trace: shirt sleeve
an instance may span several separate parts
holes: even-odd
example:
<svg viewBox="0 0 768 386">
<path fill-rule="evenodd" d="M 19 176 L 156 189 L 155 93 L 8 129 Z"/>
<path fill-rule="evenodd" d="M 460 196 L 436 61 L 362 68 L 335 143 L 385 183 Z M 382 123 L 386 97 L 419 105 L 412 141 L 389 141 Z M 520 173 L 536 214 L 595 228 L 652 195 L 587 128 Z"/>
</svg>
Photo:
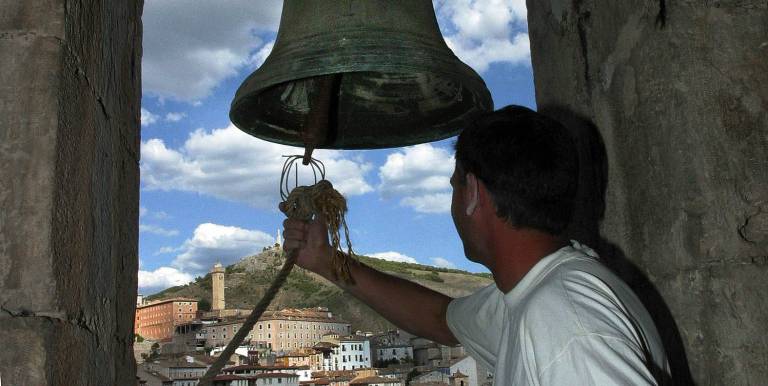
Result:
<svg viewBox="0 0 768 386">
<path fill-rule="evenodd" d="M 449 303 L 446 316 L 448 326 L 456 338 L 465 348 L 472 357 L 481 362 L 489 369 L 494 369 L 496 364 L 496 354 L 499 344 L 505 312 L 505 305 L 503 299 L 503 295 L 493 283 L 466 297 L 457 298 Z"/>
</svg>

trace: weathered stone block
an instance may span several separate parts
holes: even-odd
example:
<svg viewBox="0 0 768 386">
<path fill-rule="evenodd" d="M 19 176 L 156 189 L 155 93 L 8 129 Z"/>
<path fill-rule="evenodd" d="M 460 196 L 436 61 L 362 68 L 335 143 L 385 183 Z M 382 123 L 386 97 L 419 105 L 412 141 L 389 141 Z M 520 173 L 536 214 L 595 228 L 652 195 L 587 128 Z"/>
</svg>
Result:
<svg viewBox="0 0 768 386">
<path fill-rule="evenodd" d="M 528 2 L 532 55 L 538 107 L 564 120 L 575 114 L 594 124 L 601 138 L 590 142 L 604 149 L 582 149 L 584 153 L 604 153 L 607 164 L 598 157 L 582 157 L 586 178 L 582 177 L 583 190 L 600 196 L 605 189 L 605 198 L 584 201 L 605 207 L 582 211 L 581 215 L 602 216 L 600 249 L 604 255 L 617 261 L 617 267 L 635 265 L 639 270 L 625 269 L 651 309 L 661 320 L 667 311 L 675 320 L 661 326 L 670 337 L 678 334 L 684 347 L 673 352 L 690 359 L 694 382 L 721 384 L 759 384 L 768 382 L 765 365 L 768 348 L 763 338 L 768 319 L 768 308 L 763 300 L 768 285 L 765 279 L 765 260 L 768 255 L 767 229 L 768 197 L 768 5 L 765 1 L 639 1 L 552 0 Z"/>
</svg>

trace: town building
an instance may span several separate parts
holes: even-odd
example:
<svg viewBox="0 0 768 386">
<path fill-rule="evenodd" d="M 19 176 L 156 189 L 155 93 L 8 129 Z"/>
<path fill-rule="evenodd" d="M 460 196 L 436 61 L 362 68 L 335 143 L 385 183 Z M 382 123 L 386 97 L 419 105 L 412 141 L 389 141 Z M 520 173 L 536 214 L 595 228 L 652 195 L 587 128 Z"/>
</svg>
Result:
<svg viewBox="0 0 768 386">
<path fill-rule="evenodd" d="M 460 358 L 456 358 L 435 362 L 435 366 L 429 366 L 427 371 L 413 378 L 410 384 L 417 385 L 423 385 L 442 384 L 462 386 L 486 386 L 492 384 L 492 376 L 490 372 L 483 370 L 471 356 L 466 355 Z"/>
<path fill-rule="evenodd" d="M 299 386 L 299 376 L 295 374 L 285 373 L 265 373 L 248 377 L 247 379 L 251 380 L 255 380 L 255 383 L 249 383 L 249 385 L 260 386 Z"/>
<path fill-rule="evenodd" d="M 213 378 L 211 382 L 212 386 L 249 386 L 249 380 L 245 378 L 239 376 L 231 375 L 218 375 Z"/>
<path fill-rule="evenodd" d="M 339 358 L 336 370 L 354 370 L 364 368 L 371 368 L 371 356 L 370 341 L 363 337 L 353 336 L 339 337 L 339 346 L 337 349 L 337 358 Z"/>
<path fill-rule="evenodd" d="M 203 325 L 200 331 L 201 336 L 205 342 L 205 347 L 212 348 L 226 346 L 231 341 L 233 337 L 242 326 L 243 320 L 240 319 L 236 320 L 227 320 L 209 324 Z M 245 344 L 249 344 L 249 340 L 250 336 L 247 336 Z"/>
<path fill-rule="evenodd" d="M 323 335 L 330 333 L 341 335 L 349 335 L 351 328 L 350 324 L 336 317 L 325 307 L 302 309 L 285 309 L 277 311 L 266 311 L 254 326 L 250 334 L 246 335 L 246 344 L 258 345 L 262 344 L 276 352 L 281 353 L 312 347 L 315 343 L 321 340 Z M 206 347 L 215 347 L 226 346 L 243 323 L 242 319 L 226 320 L 215 323 L 205 325 L 201 331 Z"/>
<path fill-rule="evenodd" d="M 158 374 L 165 378 L 169 385 L 180 386 L 194 386 L 205 373 L 210 366 L 210 361 L 202 360 L 193 356 L 185 356 L 176 358 L 164 358 L 144 363 L 141 367 L 148 373 L 157 375 Z"/>
<path fill-rule="evenodd" d="M 377 376 L 370 376 L 368 377 L 362 377 L 353 379 L 349 383 L 350 386 L 402 386 L 401 382 L 393 379 Z"/>
<path fill-rule="evenodd" d="M 323 357 L 323 370 L 328 371 L 337 371 L 367 369 L 371 368 L 371 353 L 370 342 L 366 337 L 354 335 L 346 336 L 340 336 L 337 334 L 330 333 L 324 335 L 321 342 L 318 342 L 313 348 L 317 351 L 322 353 Z"/>
<path fill-rule="evenodd" d="M 309 348 L 322 339 L 323 335 L 329 333 L 344 335 L 350 334 L 351 325 L 335 316 L 326 307 L 316 307 L 303 309 L 284 309 L 279 311 L 267 312 L 259 319 L 252 332 L 252 339 L 261 342 L 268 342 L 274 351 L 288 351 L 303 348 Z"/>
<path fill-rule="evenodd" d="M 465 357 L 467 354 L 463 346 L 445 346 L 424 338 L 416 337 L 410 340 L 413 350 L 414 365 L 419 366 L 429 366 L 436 367 L 440 361 L 442 361 Z"/>
<path fill-rule="evenodd" d="M 289 367 L 302 366 L 306 366 L 309 368 L 314 368 L 318 370 L 323 369 L 317 365 L 322 363 L 322 353 L 310 348 L 306 348 L 284 353 L 276 356 L 275 364 Z"/>
<path fill-rule="evenodd" d="M 402 336 L 399 330 L 393 330 L 382 333 L 373 335 L 370 338 L 372 363 L 374 367 L 384 368 L 392 364 L 413 363 L 414 357 L 413 348 L 410 343 L 409 336 Z"/>
<path fill-rule="evenodd" d="M 298 386 L 300 381 L 308 381 L 312 379 L 312 374 L 308 367 L 258 366 L 260 365 L 241 365 L 239 366 L 233 366 L 222 369 L 221 374 L 233 376 L 249 380 L 248 386 L 254 385 L 291 386 Z"/>
<path fill-rule="evenodd" d="M 176 326 L 193 321 L 196 317 L 198 301 L 194 299 L 184 298 L 173 298 L 149 303 L 136 307 L 134 333 L 139 335 L 147 339 L 158 340 L 168 340 L 172 338 Z"/>
</svg>

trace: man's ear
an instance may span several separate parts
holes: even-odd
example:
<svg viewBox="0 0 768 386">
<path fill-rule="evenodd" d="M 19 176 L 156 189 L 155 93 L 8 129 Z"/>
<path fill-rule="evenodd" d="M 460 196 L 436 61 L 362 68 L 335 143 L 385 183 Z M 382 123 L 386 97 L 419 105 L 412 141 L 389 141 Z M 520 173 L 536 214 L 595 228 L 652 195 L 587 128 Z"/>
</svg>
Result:
<svg viewBox="0 0 768 386">
<path fill-rule="evenodd" d="M 480 199 L 479 186 L 479 182 L 477 178 L 474 174 L 470 173 L 466 173 L 466 183 L 467 185 L 465 191 L 466 196 L 464 201 L 467 202 L 466 215 L 469 216 L 473 214 L 478 205 Z"/>
</svg>

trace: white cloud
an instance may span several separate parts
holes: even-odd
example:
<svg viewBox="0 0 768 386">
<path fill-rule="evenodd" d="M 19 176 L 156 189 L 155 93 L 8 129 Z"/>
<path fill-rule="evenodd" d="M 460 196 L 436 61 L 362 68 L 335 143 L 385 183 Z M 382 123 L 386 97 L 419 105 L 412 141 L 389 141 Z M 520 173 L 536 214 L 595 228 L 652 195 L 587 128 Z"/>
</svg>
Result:
<svg viewBox="0 0 768 386">
<path fill-rule="evenodd" d="M 191 238 L 185 241 L 179 249 L 183 251 L 171 262 L 173 266 L 183 271 L 197 273 L 207 272 L 217 261 L 226 266 L 238 261 L 240 258 L 260 252 L 263 247 L 274 244 L 274 237 L 262 231 L 245 229 L 233 226 L 227 226 L 209 223 L 204 223 L 197 226 Z"/>
<path fill-rule="evenodd" d="M 141 206 L 139 211 L 140 217 L 141 218 L 146 218 L 150 217 L 157 220 L 164 220 L 170 218 L 171 216 L 167 213 L 163 211 L 152 211 L 147 208 L 148 207 Z"/>
<path fill-rule="evenodd" d="M 250 64 L 251 55 L 262 47 L 263 40 L 256 35 L 277 31 L 283 3 L 277 0 L 229 0 L 225 2 L 185 0 L 146 0 L 142 19 L 144 31 L 143 44 L 142 79 L 145 92 L 163 98 L 170 98 L 192 103 L 208 96 L 214 88 L 224 80 L 235 75 Z"/>
<path fill-rule="evenodd" d="M 528 34 L 525 32 L 527 16 L 525 0 L 448 0 L 437 5 L 436 12 L 443 31 L 445 41 L 459 58 L 479 72 L 485 72 L 491 63 L 499 63 L 526 64 L 530 63 L 530 46 Z"/>
<path fill-rule="evenodd" d="M 161 211 L 157 211 L 152 213 L 153 218 L 160 220 L 162 220 L 170 218 L 171 216 L 166 213 L 167 212 Z"/>
<path fill-rule="evenodd" d="M 140 108 L 141 116 L 140 118 L 141 122 L 141 126 L 146 126 L 150 125 L 154 123 L 158 120 L 159 117 L 144 108 Z"/>
<path fill-rule="evenodd" d="M 166 229 L 162 227 L 154 225 L 146 224 L 139 224 L 139 233 L 149 233 L 168 237 L 175 236 L 179 234 L 178 230 L 172 229 Z"/>
<path fill-rule="evenodd" d="M 451 196 L 449 180 L 454 167 L 454 161 L 452 153 L 445 149 L 428 144 L 422 144 L 404 148 L 389 154 L 384 164 L 379 169 L 379 176 L 380 180 L 379 189 L 383 197 L 388 198 L 396 196 L 402 197 L 399 204 L 410 207 L 419 212 L 426 213 L 447 213 L 450 209 Z"/>
<path fill-rule="evenodd" d="M 155 256 L 163 254 L 165 254 L 177 252 L 181 250 L 181 248 L 177 247 L 164 246 L 154 253 Z"/>
<path fill-rule="evenodd" d="M 379 259 L 398 262 L 403 262 L 407 263 L 420 264 L 415 258 L 397 252 L 391 251 L 384 252 L 365 254 L 363 255 Z"/>
<path fill-rule="evenodd" d="M 275 208 L 280 200 L 279 195 L 280 176 L 284 159 L 281 155 L 302 153 L 301 149 L 267 142 L 248 135 L 231 125 L 229 127 L 208 132 L 200 129 L 192 133 L 179 149 L 169 149 L 161 139 L 151 139 L 141 144 L 141 176 L 143 188 L 149 190 L 177 190 L 195 192 L 227 200 L 243 202 L 260 208 Z M 349 196 L 363 194 L 374 190 L 364 179 L 371 166 L 363 160 L 343 158 L 355 154 L 331 150 L 316 150 L 314 156 L 323 161 L 326 167 L 326 176 L 342 194 Z M 309 184 L 313 180 L 305 175 L 299 179 L 300 184 Z M 310 172 L 310 168 L 302 168 L 302 172 Z"/>
<path fill-rule="evenodd" d="M 439 193 L 435 194 L 426 194 L 415 196 L 403 197 L 400 202 L 401 205 L 413 208 L 416 211 L 422 213 L 445 213 L 450 211 L 451 199 L 451 193 Z"/>
<path fill-rule="evenodd" d="M 182 112 L 170 112 L 165 115 L 165 121 L 170 122 L 177 122 L 181 120 L 186 117 L 186 113 Z"/>
<path fill-rule="evenodd" d="M 256 68 L 262 65 L 271 52 L 273 48 L 275 42 L 274 40 L 267 43 L 257 52 L 250 58 L 250 63 L 253 68 Z"/>
<path fill-rule="evenodd" d="M 437 267 L 446 268 L 452 268 L 450 269 L 456 268 L 455 264 L 444 258 L 440 257 L 433 257 L 435 258 L 431 258 L 432 264 Z"/>
<path fill-rule="evenodd" d="M 173 286 L 182 285 L 188 283 L 193 280 L 193 276 L 190 274 L 171 267 L 160 267 L 153 271 L 139 270 L 138 273 L 138 288 L 146 293 L 152 293 Z"/>
</svg>

